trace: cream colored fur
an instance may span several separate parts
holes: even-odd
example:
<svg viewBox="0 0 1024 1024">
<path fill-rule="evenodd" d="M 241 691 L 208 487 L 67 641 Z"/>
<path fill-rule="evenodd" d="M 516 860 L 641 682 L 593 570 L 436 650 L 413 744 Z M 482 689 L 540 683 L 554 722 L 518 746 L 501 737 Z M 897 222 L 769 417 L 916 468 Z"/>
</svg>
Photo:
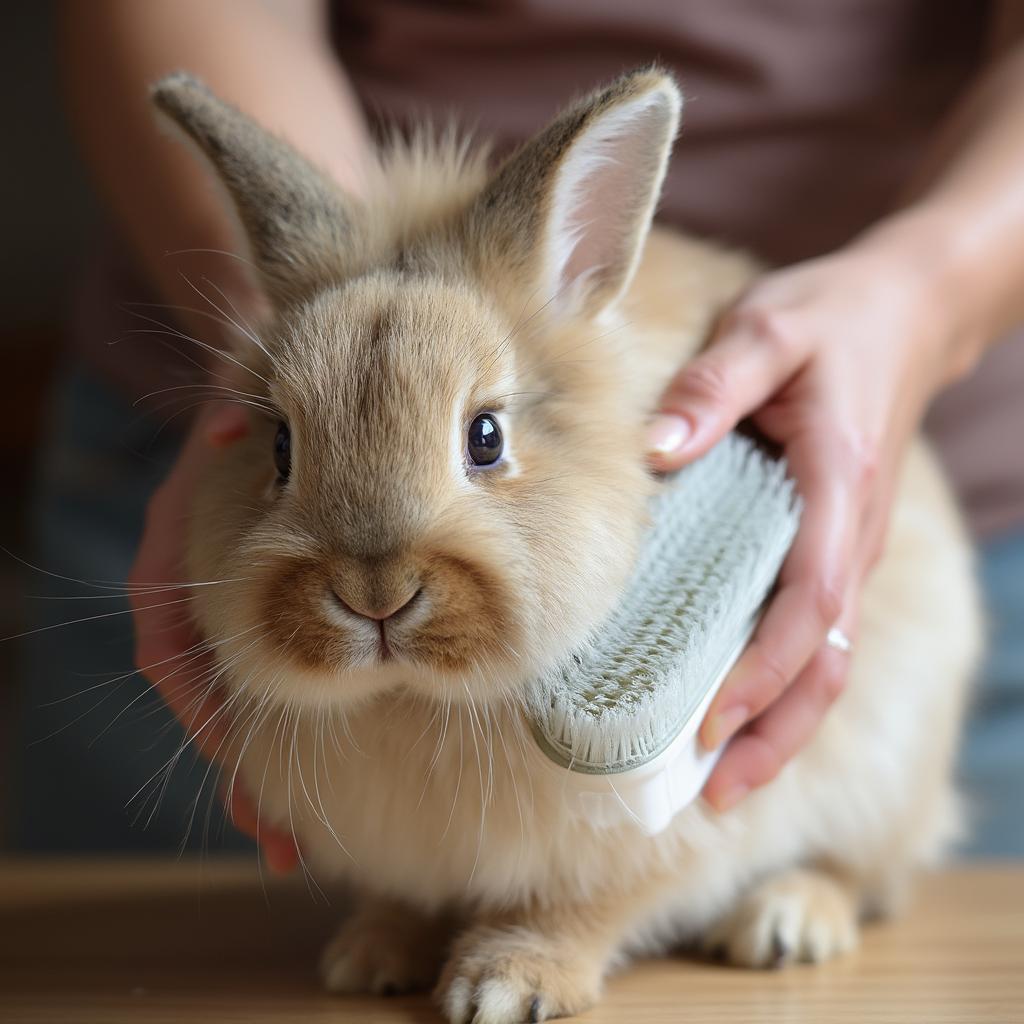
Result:
<svg viewBox="0 0 1024 1024">
<path fill-rule="evenodd" d="M 867 586 L 849 685 L 809 745 L 770 784 L 724 815 L 696 802 L 657 838 L 630 828 L 597 831 L 564 812 L 557 778 L 532 770 L 532 739 L 520 720 L 518 694 L 536 668 L 561 655 L 609 610 L 628 570 L 653 482 L 643 469 L 642 427 L 667 379 L 704 342 L 715 317 L 757 270 L 741 257 L 648 225 L 676 125 L 680 97 L 670 78 L 656 71 L 640 71 L 581 101 L 491 176 L 482 160 L 458 158 L 453 143 L 396 148 L 383 158 L 377 192 L 361 204 L 341 196 L 296 155 L 183 76 L 159 85 L 155 100 L 207 152 L 232 194 L 279 316 L 241 356 L 252 369 L 237 380 L 270 411 L 210 472 L 197 508 L 190 563 L 195 580 L 236 580 L 197 589 L 196 621 L 217 647 L 236 723 L 225 753 L 269 820 L 294 830 L 315 879 L 348 878 L 363 895 L 363 905 L 324 955 L 324 980 L 333 989 L 384 991 L 431 984 L 446 957 L 436 994 L 450 1022 L 537 1020 L 583 1010 L 598 998 L 604 976 L 630 953 L 663 951 L 679 942 L 702 942 L 749 966 L 827 957 L 851 947 L 862 913 L 892 908 L 916 869 L 934 861 L 958 826 L 950 775 L 964 695 L 980 636 L 969 547 L 948 490 L 922 443 L 912 447 L 897 498 L 887 547 Z M 384 604 L 418 583 L 424 595 L 388 628 L 393 656 L 381 661 L 376 626 L 339 613 L 330 592 Z M 480 410 L 496 410 L 508 441 L 508 458 L 494 470 L 470 471 L 463 462 L 464 426 Z M 291 426 L 295 457 L 287 484 L 275 484 L 271 448 L 278 417 Z M 295 197 L 316 207 L 305 220 Z"/>
</svg>

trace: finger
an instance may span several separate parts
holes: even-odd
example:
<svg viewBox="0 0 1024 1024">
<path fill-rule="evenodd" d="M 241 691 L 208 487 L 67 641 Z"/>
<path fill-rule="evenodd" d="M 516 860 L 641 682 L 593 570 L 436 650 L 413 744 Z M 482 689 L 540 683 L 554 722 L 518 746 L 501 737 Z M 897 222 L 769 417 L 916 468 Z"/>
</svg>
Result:
<svg viewBox="0 0 1024 1024">
<path fill-rule="evenodd" d="M 738 310 L 723 323 L 723 328 L 705 351 L 692 360 L 671 382 L 662 397 L 659 414 L 649 426 L 648 446 L 651 463 L 659 470 L 672 470 L 705 453 L 743 418 L 758 408 L 782 387 L 796 372 L 804 357 L 803 349 L 797 341 L 783 335 L 776 321 L 750 311 Z"/>
<path fill-rule="evenodd" d="M 262 832 L 265 826 L 261 826 L 261 833 L 257 839 L 265 862 L 274 874 L 283 875 L 291 873 L 299 864 L 300 860 L 298 848 L 290 838 L 278 833 L 271 837 L 265 837 Z"/>
<path fill-rule="evenodd" d="M 730 809 L 752 790 L 773 780 L 781 769 L 815 734 L 828 709 L 842 691 L 847 675 L 849 654 L 824 645 L 812 658 L 796 680 L 777 701 L 730 742 L 702 791 L 706 800 L 720 812 Z"/>
<path fill-rule="evenodd" d="M 135 633 L 135 664 L 140 673 L 151 682 L 207 756 L 222 742 L 226 723 L 218 713 L 221 696 L 212 688 L 213 662 L 190 623 L 191 590 L 185 586 L 175 586 L 185 576 L 180 557 L 185 545 L 183 512 L 194 489 L 195 478 L 211 445 L 225 445 L 249 428 L 245 411 L 225 403 L 218 403 L 202 413 L 171 472 L 150 501 L 144 534 L 130 578 L 129 596 Z"/>
<path fill-rule="evenodd" d="M 888 534 L 895 489 L 893 479 L 889 477 L 881 480 L 866 507 L 863 519 L 860 558 L 860 567 L 862 579 L 868 575 L 881 558 L 884 551 Z"/>
<path fill-rule="evenodd" d="M 811 442 L 809 451 L 801 445 L 794 450 L 793 469 L 804 496 L 804 510 L 798 537 L 781 571 L 779 592 L 771 601 L 748 646 L 710 706 L 700 731 L 701 742 L 709 749 L 715 749 L 781 695 L 810 660 L 841 613 L 850 575 L 852 532 L 860 517 L 852 480 L 838 473 L 828 450 Z"/>
<path fill-rule="evenodd" d="M 226 742 L 231 722 L 226 711 L 222 689 L 209 680 L 209 676 L 217 670 L 209 657 L 203 659 L 202 677 L 198 679 L 185 673 L 175 673 L 159 679 L 155 684 L 157 691 L 179 721 L 198 752 L 209 760 L 214 760 Z"/>
<path fill-rule="evenodd" d="M 705 786 L 703 796 L 719 811 L 728 810 L 752 790 L 774 779 L 781 769 L 813 736 L 829 708 L 845 688 L 850 666 L 850 652 L 831 647 L 826 640 L 791 687 L 773 704 L 730 742 Z M 849 639 L 856 634 L 862 573 L 852 574 L 844 600 L 844 612 L 836 624 Z"/>
<path fill-rule="evenodd" d="M 257 837 L 258 819 L 256 809 L 251 800 L 244 791 L 241 784 L 236 779 L 226 792 L 221 794 L 221 799 L 226 805 L 233 825 L 245 834 L 254 839 Z"/>
<path fill-rule="evenodd" d="M 228 809 L 233 825 L 259 844 L 264 860 L 273 871 L 280 874 L 288 873 L 296 867 L 299 861 L 297 845 L 289 834 L 259 819 L 255 806 L 242 785 L 236 781 L 227 795 Z"/>
<path fill-rule="evenodd" d="M 210 410 L 202 423 L 202 434 L 208 444 L 215 448 L 227 447 L 247 434 L 250 426 L 248 416 L 243 407 L 229 403 L 221 403 L 214 409 Z"/>
<path fill-rule="evenodd" d="M 140 674 L 149 681 L 184 727 L 200 751 L 208 756 L 217 748 L 224 736 L 227 723 L 219 713 L 222 696 L 213 681 L 216 668 L 206 645 L 202 643 L 187 618 L 189 597 L 183 587 L 144 596 L 134 593 L 132 599 L 136 637 L 135 662 Z"/>
</svg>

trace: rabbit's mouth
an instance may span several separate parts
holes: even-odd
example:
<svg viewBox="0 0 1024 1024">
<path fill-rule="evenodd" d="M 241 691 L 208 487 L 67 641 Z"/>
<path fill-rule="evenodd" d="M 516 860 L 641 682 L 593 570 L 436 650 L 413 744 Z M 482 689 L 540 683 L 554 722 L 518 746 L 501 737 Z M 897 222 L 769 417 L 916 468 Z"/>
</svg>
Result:
<svg viewBox="0 0 1024 1024">
<path fill-rule="evenodd" d="M 384 602 L 361 602 L 356 605 L 336 582 L 324 595 L 324 615 L 340 628 L 359 634 L 367 649 L 367 660 L 372 662 L 374 655 L 382 663 L 401 659 L 402 639 L 424 624 L 425 617 L 429 617 L 429 606 L 422 586 L 406 587 Z"/>
<path fill-rule="evenodd" d="M 422 679 L 432 678 L 447 686 L 481 678 L 484 672 L 506 679 L 518 675 L 521 659 L 519 641 L 525 632 L 505 581 L 487 566 L 454 554 L 435 551 L 418 559 L 357 565 L 353 559 L 289 558 L 268 569 L 259 590 L 257 614 L 266 625 L 265 644 L 284 665 L 289 689 L 313 675 L 325 683 L 315 686 L 322 698 L 324 685 L 334 685 L 341 700 L 354 673 L 360 677 L 360 691 L 378 671 L 382 687 L 390 686 L 405 669 L 403 681 L 419 689 Z"/>
</svg>

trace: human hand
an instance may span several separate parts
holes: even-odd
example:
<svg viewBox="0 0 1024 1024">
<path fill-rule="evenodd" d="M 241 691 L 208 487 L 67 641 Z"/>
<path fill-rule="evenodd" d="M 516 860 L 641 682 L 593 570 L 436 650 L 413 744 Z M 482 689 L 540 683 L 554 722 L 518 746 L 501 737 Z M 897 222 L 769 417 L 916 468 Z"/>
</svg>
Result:
<svg viewBox="0 0 1024 1024">
<path fill-rule="evenodd" d="M 136 634 L 134 662 L 178 718 L 199 751 L 210 760 L 217 760 L 228 743 L 230 724 L 215 677 L 216 668 L 208 648 L 196 634 L 188 616 L 182 614 L 190 598 L 190 586 L 183 583 L 182 559 L 187 512 L 201 469 L 213 450 L 233 443 L 249 430 L 244 410 L 223 403 L 200 415 L 169 475 L 149 501 L 144 533 L 128 584 Z M 234 825 L 257 841 L 270 869 L 282 873 L 292 870 L 299 860 L 293 837 L 258 820 L 256 807 L 237 779 L 223 795 Z"/>
<path fill-rule="evenodd" d="M 915 258 L 914 246 L 875 237 L 838 253 L 765 275 L 725 314 L 709 347 L 692 360 L 670 383 L 651 431 L 652 464 L 659 470 L 675 469 L 704 453 L 745 417 L 782 448 L 805 505 L 798 536 L 781 572 L 778 587 L 750 643 L 712 703 L 700 731 L 701 742 L 711 750 L 733 737 L 704 788 L 704 797 L 720 812 L 732 807 L 752 789 L 769 781 L 812 736 L 845 683 L 850 654 L 825 642 L 832 627 L 854 638 L 860 591 L 867 573 L 881 554 L 900 464 L 930 398 L 942 384 L 965 369 L 963 352 L 971 350 L 936 293 L 927 258 Z"/>
</svg>

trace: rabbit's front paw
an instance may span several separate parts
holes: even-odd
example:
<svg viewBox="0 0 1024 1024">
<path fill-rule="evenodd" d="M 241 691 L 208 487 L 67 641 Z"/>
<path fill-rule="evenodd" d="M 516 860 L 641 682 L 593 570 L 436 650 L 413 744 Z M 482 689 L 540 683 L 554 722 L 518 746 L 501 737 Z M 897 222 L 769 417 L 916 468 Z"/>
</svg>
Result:
<svg viewBox="0 0 1024 1024">
<path fill-rule="evenodd" d="M 347 920 L 322 953 L 320 971 L 324 986 L 331 992 L 350 994 L 371 992 L 380 995 L 393 995 L 430 988 L 436 981 L 443 963 L 449 930 L 445 924 L 424 919 L 413 911 L 389 904 L 369 903 Z"/>
<path fill-rule="evenodd" d="M 519 1024 L 523 1022 L 537 1022 L 582 1012 L 596 1002 L 601 988 L 602 965 L 568 942 L 559 943 L 520 926 L 479 926 L 471 929 L 458 939 L 435 992 L 450 1024 Z"/>
<path fill-rule="evenodd" d="M 857 902 L 849 888 L 831 875 L 813 870 L 794 870 L 766 880 L 742 897 L 736 909 L 708 934 L 705 945 L 708 950 L 723 954 L 727 960 L 739 966 L 759 968 L 784 966 L 796 962 L 821 962 L 851 950 L 858 944 Z"/>
</svg>

